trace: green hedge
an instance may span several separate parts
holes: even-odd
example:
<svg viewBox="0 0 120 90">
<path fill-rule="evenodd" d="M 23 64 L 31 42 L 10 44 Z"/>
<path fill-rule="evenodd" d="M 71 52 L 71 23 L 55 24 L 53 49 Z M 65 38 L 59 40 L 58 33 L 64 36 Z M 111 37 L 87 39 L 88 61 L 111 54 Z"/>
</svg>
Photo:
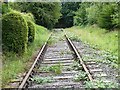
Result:
<svg viewBox="0 0 120 90">
<path fill-rule="evenodd" d="M 19 53 L 20 54 L 25 52 L 27 44 L 28 38 L 28 30 L 27 23 L 21 14 L 22 13 L 20 13 L 16 11 L 12 11 L 12 12 L 5 14 L 2 19 L 2 36 L 3 48 L 3 52 L 6 51 L 12 51 L 16 53 Z"/>
<path fill-rule="evenodd" d="M 35 26 L 33 22 L 31 21 L 27 21 L 28 27 L 28 42 L 33 42 L 35 37 Z"/>
<path fill-rule="evenodd" d="M 3 3 L 2 6 L 2 14 L 6 14 L 6 13 L 10 12 L 10 7 L 9 9 L 8 4 Z"/>
<path fill-rule="evenodd" d="M 23 12 L 23 15 L 27 22 L 29 19 L 30 21 L 35 22 L 35 21 L 34 17 L 32 13 L 30 13 L 24 14 Z"/>
</svg>

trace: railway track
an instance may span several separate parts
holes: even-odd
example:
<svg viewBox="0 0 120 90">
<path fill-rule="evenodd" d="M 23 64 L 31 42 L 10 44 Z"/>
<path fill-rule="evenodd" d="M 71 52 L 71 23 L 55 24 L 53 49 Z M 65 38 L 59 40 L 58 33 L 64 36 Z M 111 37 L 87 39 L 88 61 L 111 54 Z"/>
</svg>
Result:
<svg viewBox="0 0 120 90">
<path fill-rule="evenodd" d="M 83 61 L 82 56 L 78 50 L 77 51 L 78 47 L 74 46 L 77 45 L 71 41 L 66 35 L 62 35 L 61 37 L 57 38 L 58 37 L 54 34 L 52 34 L 50 38 L 48 40 L 43 46 L 41 50 L 35 60 L 35 61 L 28 72 L 25 76 L 21 83 L 20 82 L 19 88 L 40 88 L 44 89 L 49 88 L 47 89 L 52 88 L 56 89 L 61 88 L 73 89 L 80 88 L 85 88 L 85 82 L 87 81 L 91 81 L 91 82 L 96 80 L 95 75 L 97 73 L 102 71 L 95 62 L 91 61 L 85 62 Z M 49 42 L 55 38 L 58 40 L 51 44 L 53 45 L 48 45 Z M 100 76 L 105 76 L 105 74 L 100 74 Z M 62 31 L 57 32 L 58 33 Z M 106 80 L 105 80 L 106 82 L 108 81 Z M 97 78 L 99 78 L 98 76 Z"/>
<path fill-rule="evenodd" d="M 88 46 L 89 45 L 81 44 L 81 42 L 73 42 L 73 43 L 76 47 L 78 51 L 81 55 L 83 59 L 85 64 L 88 69 L 94 80 L 101 80 L 105 83 L 110 83 L 115 82 L 117 85 L 118 81 L 116 77 L 118 76 L 118 72 L 110 67 L 111 66 L 106 65 L 109 63 L 105 63 L 103 62 L 104 60 L 102 56 L 100 56 L 99 51 L 96 51 Z M 86 50 L 85 48 L 86 46 Z"/>
</svg>

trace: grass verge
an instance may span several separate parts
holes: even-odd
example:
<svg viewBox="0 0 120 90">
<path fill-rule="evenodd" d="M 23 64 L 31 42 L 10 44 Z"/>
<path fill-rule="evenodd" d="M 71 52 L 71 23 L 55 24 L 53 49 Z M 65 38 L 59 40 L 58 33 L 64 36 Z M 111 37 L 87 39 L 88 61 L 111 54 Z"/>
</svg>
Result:
<svg viewBox="0 0 120 90">
<path fill-rule="evenodd" d="M 67 27 L 66 32 L 69 36 L 70 37 L 73 39 L 78 41 L 81 40 L 86 43 L 90 44 L 92 46 L 96 47 L 98 49 L 108 51 L 112 53 L 114 55 L 118 55 L 118 33 L 117 29 L 116 31 L 107 32 L 107 30 L 103 29 L 93 26 L 89 26 L 85 27 L 76 27 L 68 28 Z"/>
<path fill-rule="evenodd" d="M 49 35 L 49 33 L 46 28 L 45 28 L 41 26 L 36 25 L 36 30 L 35 41 L 29 45 L 27 50 L 25 54 L 22 56 L 17 56 L 16 54 L 12 53 L 11 52 L 6 54 L 7 55 L 3 55 L 3 60 L 2 75 L 2 87 L 5 87 L 7 83 L 8 84 L 12 79 L 18 78 L 17 77 L 19 74 L 24 72 L 28 66 L 30 60 L 35 52 L 44 44 L 47 39 Z"/>
</svg>

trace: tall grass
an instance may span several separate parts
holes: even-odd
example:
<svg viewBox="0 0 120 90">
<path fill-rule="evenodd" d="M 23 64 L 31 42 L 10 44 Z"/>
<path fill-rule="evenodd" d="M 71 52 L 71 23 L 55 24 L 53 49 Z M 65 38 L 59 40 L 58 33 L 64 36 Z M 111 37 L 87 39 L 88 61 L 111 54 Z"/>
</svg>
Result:
<svg viewBox="0 0 120 90">
<path fill-rule="evenodd" d="M 88 43 L 93 46 L 94 46 L 98 49 L 108 51 L 112 53 L 114 55 L 118 55 L 118 32 L 117 30 L 115 31 L 108 32 L 107 30 L 99 28 L 96 26 L 89 26 L 85 27 L 74 27 L 66 29 L 66 32 L 72 39 L 81 40 L 86 43 Z"/>
<path fill-rule="evenodd" d="M 2 87 L 6 87 L 4 86 L 11 81 L 13 79 L 17 78 L 17 77 L 19 73 L 23 73 L 26 69 L 27 68 L 30 60 L 32 56 L 44 43 L 47 39 L 49 35 L 49 33 L 47 29 L 41 26 L 36 25 L 36 30 L 35 41 L 29 45 L 27 50 L 25 54 L 22 56 L 18 56 L 15 54 L 11 52 L 10 52 L 5 55 L 3 55 L 3 61 L 2 76 Z"/>
</svg>

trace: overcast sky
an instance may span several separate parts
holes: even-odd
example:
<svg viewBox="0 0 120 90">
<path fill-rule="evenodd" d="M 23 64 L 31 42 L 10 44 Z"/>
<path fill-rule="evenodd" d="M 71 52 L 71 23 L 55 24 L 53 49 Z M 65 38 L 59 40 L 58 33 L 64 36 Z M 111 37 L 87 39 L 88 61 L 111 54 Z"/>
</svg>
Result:
<svg viewBox="0 0 120 90">
<path fill-rule="evenodd" d="M 21 2 L 25 1 L 32 2 L 54 2 L 58 1 L 71 2 L 82 2 L 80 1 L 85 2 L 93 2 L 91 1 L 98 2 L 116 2 L 120 1 L 120 0 L 9 0 L 7 1 L 14 2 L 16 1 Z M 7 0 L 5 0 L 5 1 L 6 1 Z"/>
</svg>

